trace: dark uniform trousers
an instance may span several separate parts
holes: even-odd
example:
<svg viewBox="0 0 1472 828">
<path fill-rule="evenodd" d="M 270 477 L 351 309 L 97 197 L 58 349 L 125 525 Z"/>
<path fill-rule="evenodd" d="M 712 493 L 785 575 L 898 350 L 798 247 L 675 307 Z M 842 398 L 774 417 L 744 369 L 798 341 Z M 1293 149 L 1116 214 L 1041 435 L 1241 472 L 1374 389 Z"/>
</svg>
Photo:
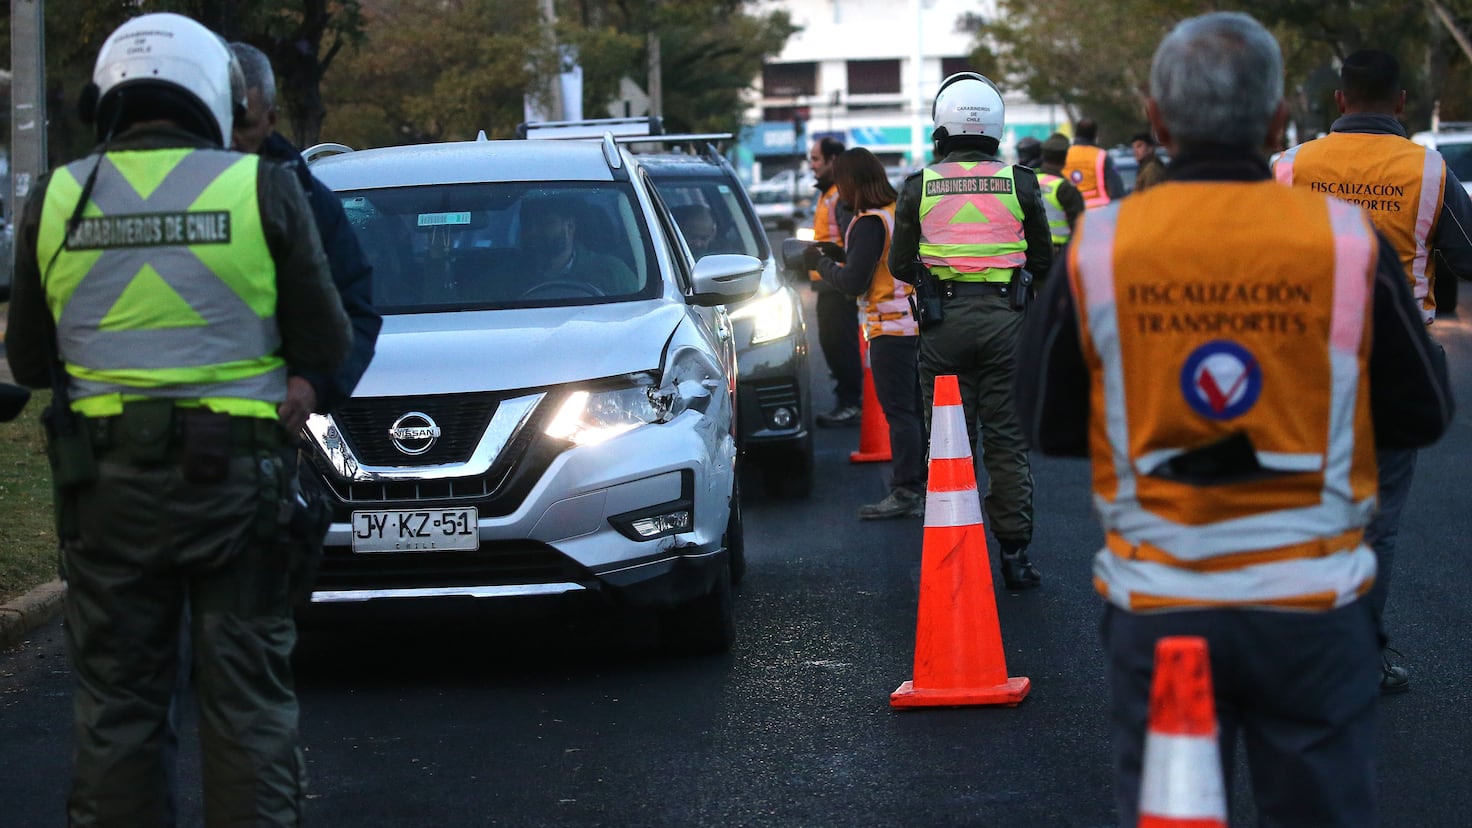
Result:
<svg viewBox="0 0 1472 828">
<path fill-rule="evenodd" d="M 933 408 L 935 378 L 940 375 L 956 374 L 972 452 L 980 455 L 989 480 L 984 505 L 988 524 L 998 541 L 1023 547 L 1031 542 L 1033 523 L 1033 479 L 1030 471 L 1028 441 L 1017 414 L 1013 386 L 1016 348 L 1025 314 L 1011 306 L 1009 298 L 996 289 L 979 289 L 944 300 L 945 319 L 938 325 L 923 331 L 920 338 L 920 376 L 927 433 Z"/>
<path fill-rule="evenodd" d="M 157 826 L 173 824 L 173 756 L 176 743 L 170 716 L 180 665 L 180 638 L 187 600 L 202 757 L 207 825 L 295 825 L 299 821 L 303 767 L 298 745 L 298 713 L 289 658 L 297 638 L 288 597 L 289 545 L 262 523 L 269 506 L 263 493 L 283 485 L 289 464 L 279 444 L 233 447 L 222 482 L 204 483 L 186 481 L 178 464 L 140 465 L 126 456 L 126 446 L 98 447 L 98 481 L 73 492 L 76 536 L 63 544 L 62 567 L 67 586 L 65 614 L 68 646 L 77 675 L 74 787 L 68 800 L 71 825 Z"/>
<path fill-rule="evenodd" d="M 1378 626 L 1367 600 L 1361 599 L 1334 611 L 1320 613 L 1267 610 L 1190 610 L 1134 614 L 1106 604 L 1101 630 L 1109 669 L 1117 806 L 1120 826 L 1136 826 L 1156 639 L 1170 635 L 1202 636 L 1208 642 L 1225 790 L 1230 793 L 1234 751 L 1239 734 L 1244 743 L 1250 767 L 1259 769 L 1252 780 L 1260 826 L 1376 826 L 1374 748 L 1380 673 Z"/>
</svg>

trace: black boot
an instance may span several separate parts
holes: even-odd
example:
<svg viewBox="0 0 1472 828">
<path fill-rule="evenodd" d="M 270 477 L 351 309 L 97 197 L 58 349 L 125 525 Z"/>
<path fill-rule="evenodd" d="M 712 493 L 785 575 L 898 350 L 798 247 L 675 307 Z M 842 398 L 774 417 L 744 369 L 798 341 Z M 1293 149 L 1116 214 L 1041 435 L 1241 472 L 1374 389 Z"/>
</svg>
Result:
<svg viewBox="0 0 1472 828">
<path fill-rule="evenodd" d="M 1004 546 L 1001 558 L 1001 567 L 1005 589 L 1016 591 L 1037 588 L 1041 582 L 1040 574 L 1030 561 L 1027 555 L 1025 545 L 1012 549 Z"/>
</svg>

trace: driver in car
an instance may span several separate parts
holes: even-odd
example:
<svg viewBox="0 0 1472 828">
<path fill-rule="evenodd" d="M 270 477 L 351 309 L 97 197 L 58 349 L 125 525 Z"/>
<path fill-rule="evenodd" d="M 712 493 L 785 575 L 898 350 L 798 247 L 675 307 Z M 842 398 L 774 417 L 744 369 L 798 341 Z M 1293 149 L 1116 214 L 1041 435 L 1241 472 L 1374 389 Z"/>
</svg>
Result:
<svg viewBox="0 0 1472 828">
<path fill-rule="evenodd" d="M 635 293 L 641 288 L 631 268 L 619 258 L 594 250 L 589 245 L 597 240 L 585 238 L 578 215 L 580 204 L 570 199 L 543 196 L 525 198 L 521 208 L 521 230 L 522 246 L 529 255 L 530 273 L 535 282 L 529 286 L 528 294 L 576 296 L 602 296 Z"/>
</svg>

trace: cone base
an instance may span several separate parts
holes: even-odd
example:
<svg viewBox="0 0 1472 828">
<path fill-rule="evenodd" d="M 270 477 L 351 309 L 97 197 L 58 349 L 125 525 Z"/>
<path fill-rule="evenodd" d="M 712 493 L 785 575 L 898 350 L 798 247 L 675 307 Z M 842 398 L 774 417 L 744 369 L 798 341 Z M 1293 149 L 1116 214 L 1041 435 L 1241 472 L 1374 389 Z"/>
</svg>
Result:
<svg viewBox="0 0 1472 828">
<path fill-rule="evenodd" d="M 931 689 L 915 688 L 912 681 L 905 681 L 891 694 L 890 703 L 895 708 L 974 706 L 981 705 L 995 705 L 1016 706 L 1024 700 L 1030 690 L 1030 679 L 1026 677 L 1009 677 L 1006 682 L 991 687 Z"/>
<path fill-rule="evenodd" d="M 851 463 L 884 462 L 888 462 L 892 460 L 892 453 L 890 450 L 880 451 L 865 451 L 860 450 L 851 452 L 849 459 Z"/>
</svg>

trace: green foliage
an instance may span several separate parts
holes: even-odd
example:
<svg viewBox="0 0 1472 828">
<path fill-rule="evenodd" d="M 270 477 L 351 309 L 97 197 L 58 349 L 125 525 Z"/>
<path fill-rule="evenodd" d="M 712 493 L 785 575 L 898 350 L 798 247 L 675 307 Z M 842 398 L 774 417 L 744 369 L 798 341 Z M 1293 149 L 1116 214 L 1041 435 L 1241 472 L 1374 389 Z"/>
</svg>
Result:
<svg viewBox="0 0 1472 828">
<path fill-rule="evenodd" d="M 994 17 L 978 22 L 978 46 L 971 59 L 977 67 L 992 67 L 1003 86 L 1025 91 L 1034 101 L 1060 103 L 1073 121 L 1087 114 L 1100 122 L 1102 143 L 1120 142 L 1144 125 L 1143 102 L 1147 89 L 1150 60 L 1161 39 L 1179 20 L 1216 9 L 1249 12 L 1277 34 L 1285 58 L 1285 93 L 1303 135 L 1327 129 L 1337 113 L 1332 98 L 1339 59 L 1360 48 L 1376 48 L 1398 55 L 1408 93 L 1407 121 L 1413 130 L 1427 127 L 1434 103 L 1440 101 L 1442 118 L 1472 119 L 1472 65 L 1423 2 L 1396 4 L 1375 0 L 1073 0 L 1041 4 L 1028 0 L 999 0 Z M 1440 0 L 1464 30 L 1472 24 L 1472 0 Z"/>
<path fill-rule="evenodd" d="M 45 458 L 42 432 L 38 420 L 39 413 L 49 400 L 49 391 L 35 392 L 25 411 L 14 421 L 0 424 L 0 513 L 7 518 L 0 522 L 0 604 L 16 597 L 34 587 L 57 577 L 57 550 L 53 514 L 50 470 Z M 0 304 L 0 314 L 6 305 Z"/>
</svg>

